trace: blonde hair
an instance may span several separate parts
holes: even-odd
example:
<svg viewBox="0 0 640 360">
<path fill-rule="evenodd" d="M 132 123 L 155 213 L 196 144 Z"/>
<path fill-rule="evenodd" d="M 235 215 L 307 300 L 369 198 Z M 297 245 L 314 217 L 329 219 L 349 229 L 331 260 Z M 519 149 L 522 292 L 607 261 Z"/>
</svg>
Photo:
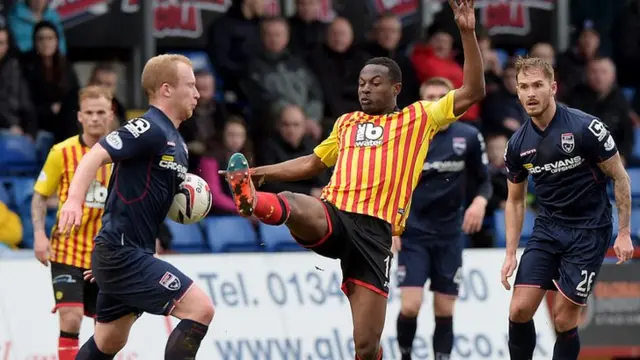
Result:
<svg viewBox="0 0 640 360">
<path fill-rule="evenodd" d="M 552 65 L 546 61 L 540 58 L 534 57 L 524 57 L 519 56 L 515 62 L 516 78 L 521 73 L 525 73 L 530 71 L 534 69 L 541 70 L 547 79 L 552 82 L 554 81 L 554 70 Z"/>
<path fill-rule="evenodd" d="M 421 89 L 423 89 L 428 86 L 441 86 L 445 87 L 450 91 L 454 89 L 454 87 L 452 83 L 449 79 L 442 77 L 432 77 L 423 82 L 422 86 L 421 84 Z"/>
<path fill-rule="evenodd" d="M 192 62 L 186 56 L 175 54 L 164 54 L 153 57 L 147 61 L 142 72 L 141 79 L 142 87 L 148 97 L 151 97 L 166 83 L 173 86 L 176 86 L 178 82 L 177 67 L 177 63 L 183 63 L 193 68 Z"/>
<path fill-rule="evenodd" d="M 100 86 L 94 85 L 90 85 L 81 89 L 78 94 L 78 98 L 79 104 L 83 101 L 87 99 L 95 99 L 104 98 L 110 102 L 112 102 L 113 98 L 113 94 L 108 88 Z"/>
</svg>

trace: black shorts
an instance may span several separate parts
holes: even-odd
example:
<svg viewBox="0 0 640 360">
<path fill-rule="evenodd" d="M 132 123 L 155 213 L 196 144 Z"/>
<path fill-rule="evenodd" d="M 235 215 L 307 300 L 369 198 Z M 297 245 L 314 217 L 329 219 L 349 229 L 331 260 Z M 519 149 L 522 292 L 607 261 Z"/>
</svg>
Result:
<svg viewBox="0 0 640 360">
<path fill-rule="evenodd" d="M 98 291 L 98 287 L 96 283 L 92 283 L 84 280 L 83 272 L 87 269 L 79 268 L 72 266 L 59 263 L 51 262 L 51 271 L 53 291 L 56 304 L 52 311 L 54 314 L 60 307 L 83 307 L 85 316 L 95 317 Z"/>
<path fill-rule="evenodd" d="M 340 259 L 343 279 L 342 284 L 342 290 L 348 295 L 346 286 L 349 282 L 365 287 L 386 297 L 388 296 L 389 274 L 393 255 L 391 251 L 392 237 L 391 225 L 385 221 L 371 216 L 346 212 L 338 209 L 331 203 L 323 201 L 329 229 L 327 234 L 315 244 L 309 244 L 300 240 L 301 245 L 313 251 L 322 256 L 335 259 Z"/>
<path fill-rule="evenodd" d="M 192 280 L 172 265 L 139 248 L 126 246 L 117 246 L 100 242 L 96 242 L 92 255 L 92 268 L 95 279 L 100 288 L 97 303 L 97 315 L 96 320 L 101 323 L 109 323 L 129 314 L 140 315 L 144 312 L 156 315 L 169 315 L 175 307 L 187 293 L 193 284 Z"/>
</svg>

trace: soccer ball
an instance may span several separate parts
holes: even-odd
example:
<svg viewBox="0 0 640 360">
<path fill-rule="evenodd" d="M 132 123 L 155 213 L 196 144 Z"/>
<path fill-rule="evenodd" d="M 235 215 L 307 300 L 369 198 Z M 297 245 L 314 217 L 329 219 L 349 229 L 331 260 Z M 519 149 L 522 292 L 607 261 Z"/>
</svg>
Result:
<svg viewBox="0 0 640 360">
<path fill-rule="evenodd" d="M 212 205 L 212 197 L 210 189 L 207 183 L 203 179 L 196 175 L 187 173 L 184 181 L 181 183 L 180 188 L 175 195 L 171 206 L 168 212 L 168 217 L 175 222 L 183 224 L 192 224 L 197 222 L 204 218 L 210 210 Z"/>
</svg>

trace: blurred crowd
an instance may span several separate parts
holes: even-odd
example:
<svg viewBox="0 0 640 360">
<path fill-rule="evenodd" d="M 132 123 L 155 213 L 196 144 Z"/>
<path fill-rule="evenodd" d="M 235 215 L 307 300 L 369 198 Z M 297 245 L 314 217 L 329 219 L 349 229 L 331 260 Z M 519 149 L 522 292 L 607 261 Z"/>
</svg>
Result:
<svg viewBox="0 0 640 360">
<path fill-rule="evenodd" d="M 348 19 L 338 16 L 328 23 L 319 20 L 319 0 L 295 0 L 296 12 L 291 18 L 265 16 L 262 0 L 238 0 L 209 27 L 207 52 L 212 68 L 196 68 L 196 84 L 201 96 L 193 116 L 180 129 L 190 151 L 190 171 L 199 174 L 210 184 L 214 197 L 212 216 L 235 214 L 236 210 L 225 182 L 216 172 L 226 167 L 229 156 L 235 152 L 243 152 L 255 166 L 271 164 L 308 154 L 331 129 L 334 121 L 341 114 L 359 109 L 357 93 L 359 70 L 370 57 L 390 56 L 400 65 L 403 75 L 403 88 L 398 100 L 400 108 L 420 99 L 422 83 L 433 77 L 447 77 L 456 87 L 462 84 L 462 60 L 456 32 L 436 21 L 417 39 L 404 39 L 401 19 L 391 13 L 379 15 L 366 42 L 354 42 L 354 30 Z M 512 59 L 517 54 L 542 57 L 554 65 L 559 89 L 557 100 L 599 117 L 610 129 L 628 166 L 638 165 L 639 159 L 634 154 L 634 133 L 640 124 L 640 91 L 634 91 L 640 84 L 640 0 L 633 0 L 609 21 L 610 34 L 603 38 L 593 22 L 586 19 L 578 25 L 576 39 L 567 51 L 558 54 L 550 43 L 538 43 L 530 48 L 507 52 L 493 47 L 491 36 L 480 27 L 477 34 L 484 60 L 487 94 L 483 102 L 469 110 L 461 120 L 478 127 L 485 135 L 494 187 L 494 197 L 487 210 L 487 217 L 506 200 L 506 182 L 503 155 L 508 137 L 528 118 L 516 97 L 516 76 Z M 26 136 L 44 148 L 77 133 L 77 93 L 81 83 L 66 55 L 67 46 L 60 19 L 47 0 L 17 1 L 0 22 L 0 131 Z M 318 196 L 328 174 L 297 183 L 269 183 L 264 185 L 264 191 L 277 192 L 287 190 Z M 114 92 L 119 81 L 114 63 L 99 63 L 93 68 L 88 84 L 110 87 Z M 114 111 L 120 122 L 126 118 L 123 102 L 114 97 Z M 608 51 L 600 50 L 606 41 Z M 51 141 L 42 143 L 43 136 Z"/>
</svg>

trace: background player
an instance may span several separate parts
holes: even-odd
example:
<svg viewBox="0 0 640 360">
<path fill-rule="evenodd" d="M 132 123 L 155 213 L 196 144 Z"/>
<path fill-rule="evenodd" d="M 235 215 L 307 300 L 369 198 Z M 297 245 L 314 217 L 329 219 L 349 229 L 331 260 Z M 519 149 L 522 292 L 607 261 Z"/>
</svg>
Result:
<svg viewBox="0 0 640 360">
<path fill-rule="evenodd" d="M 182 320 L 169 336 L 165 352 L 165 359 L 175 360 L 194 359 L 214 313 L 212 301 L 192 280 L 170 264 L 154 257 L 155 247 L 160 224 L 164 221 L 175 194 L 187 171 L 188 160 L 187 148 L 177 129 L 180 124 L 191 116 L 199 98 L 191 62 L 182 55 L 161 55 L 148 60 L 142 74 L 142 85 L 149 98 L 150 108 L 141 118 L 131 120 L 123 127 L 109 134 L 91 149 L 80 162 L 70 187 L 69 196 L 61 211 L 59 228 L 65 232 L 81 221 L 81 202 L 87 191 L 92 176 L 102 164 L 114 162 L 113 180 L 109 183 L 109 191 L 102 228 L 96 238 L 92 259 L 92 273 L 100 289 L 97 302 L 97 322 L 94 336 L 85 343 L 78 353 L 78 360 L 95 360 L 110 359 L 125 346 L 131 328 L 137 316 L 144 312 L 160 315 L 171 315 Z"/>
<path fill-rule="evenodd" d="M 633 248 L 630 237 L 630 208 L 631 202 L 629 178 L 624 168 L 612 137 L 602 122 L 591 115 L 557 104 L 554 97 L 557 89 L 552 66 L 539 58 L 527 58 L 516 61 L 517 89 L 520 102 L 531 118 L 511 137 L 504 155 L 508 173 L 508 197 L 505 210 L 507 250 L 502 272 L 502 284 L 509 291 L 508 279 L 517 266 L 516 253 L 524 217 L 527 176 L 532 175 L 539 204 L 539 211 L 532 235 L 521 258 L 510 307 L 509 347 L 512 360 L 531 360 L 536 344 L 536 336 L 533 317 L 547 290 L 557 290 L 561 296 L 555 296 L 552 312 L 554 325 L 557 335 L 553 356 L 557 360 L 577 360 L 580 349 L 577 327 L 582 307 L 587 301 L 612 237 L 611 207 L 606 190 L 606 176 L 613 180 L 616 204 L 619 212 L 619 229 L 614 248 L 620 264 L 632 258 Z"/>
<path fill-rule="evenodd" d="M 394 237 L 394 247 L 398 254 L 398 284 L 401 289 L 401 309 L 397 321 L 397 339 L 403 360 L 410 360 L 412 346 L 417 327 L 417 318 L 423 299 L 425 281 L 431 279 L 430 290 L 434 292 L 434 303 L 435 329 L 432 342 L 435 359 L 449 359 L 454 343 L 453 314 L 455 301 L 458 295 L 464 244 L 464 233 L 474 233 L 481 229 L 487 204 L 492 194 L 492 187 L 487 168 L 488 161 L 483 137 L 474 126 L 458 122 L 440 128 L 433 139 L 422 170 L 422 175 L 412 196 L 410 215 L 407 220 L 407 226 L 400 243 L 400 237 Z M 436 102 L 454 88 L 451 82 L 443 78 L 433 78 L 426 81 L 421 88 L 422 100 Z M 466 203 L 465 191 L 470 183 L 478 192 L 464 214 L 462 210 Z"/>
<path fill-rule="evenodd" d="M 454 121 L 470 107 L 484 96 L 483 64 L 474 31 L 475 25 L 473 1 L 450 1 L 461 34 L 465 58 L 463 86 L 437 102 L 417 102 L 400 111 L 396 106 L 396 99 L 401 89 L 401 73 L 397 64 L 388 58 L 374 58 L 367 63 L 360 73 L 358 93 L 362 111 L 346 114 L 337 119 L 331 134 L 309 155 L 279 164 L 249 170 L 246 159 L 240 154 L 234 154 L 229 162 L 227 176 L 241 214 L 248 216 L 253 214 L 265 223 L 276 225 L 285 223 L 300 244 L 323 256 L 340 260 L 343 276 L 343 289 L 349 300 L 352 312 L 356 358 L 363 360 L 382 359 L 382 352 L 379 343 L 384 324 L 387 300 L 389 270 L 392 256 L 391 249 L 392 226 L 395 233 L 401 233 L 410 205 L 411 193 L 417 182 L 430 140 L 438 128 Z M 287 192 L 276 194 L 255 191 L 250 178 L 250 172 L 260 181 L 294 181 L 314 176 L 335 165 L 330 184 L 324 188 L 321 201 L 309 196 Z"/>
<path fill-rule="evenodd" d="M 82 128 L 82 133 L 55 145 L 51 150 L 35 185 L 32 203 L 32 216 L 35 240 L 34 246 L 36 258 L 47 267 L 50 260 L 53 289 L 56 303 L 53 312 L 58 311 L 60 331 L 58 346 L 58 360 L 74 360 L 79 348 L 78 337 L 83 315 L 94 317 L 96 313 L 97 285 L 83 279 L 83 272 L 91 267 L 91 251 L 93 247 L 93 239 L 100 228 L 111 170 L 110 163 L 103 166 L 92 176 L 89 190 L 82 202 L 82 217 L 80 227 L 72 236 L 62 235 L 54 225 L 50 242 L 45 231 L 45 220 L 47 209 L 47 199 L 57 193 L 60 208 L 68 196 L 69 185 L 79 161 L 99 139 L 105 135 L 114 121 L 112 109 L 112 95 L 108 89 L 90 85 L 79 92 L 79 109 L 77 116 Z"/>
</svg>

